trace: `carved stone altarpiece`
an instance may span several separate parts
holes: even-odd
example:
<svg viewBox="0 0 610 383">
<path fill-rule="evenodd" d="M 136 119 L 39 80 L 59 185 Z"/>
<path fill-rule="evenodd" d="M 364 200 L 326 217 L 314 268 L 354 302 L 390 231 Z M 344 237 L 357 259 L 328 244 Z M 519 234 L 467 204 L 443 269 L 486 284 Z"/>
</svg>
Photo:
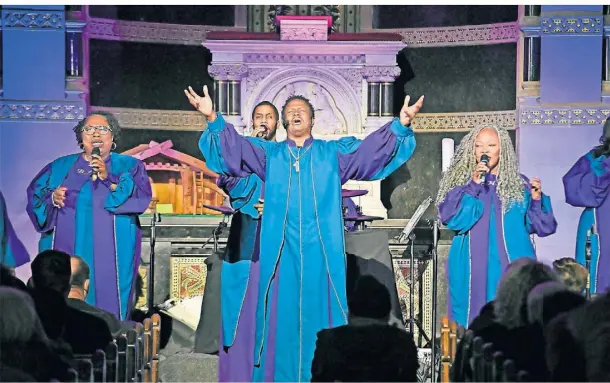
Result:
<svg viewBox="0 0 610 383">
<path fill-rule="evenodd" d="M 396 63 L 396 54 L 406 46 L 400 41 L 317 41 L 296 41 L 260 40 L 238 32 L 234 39 L 224 36 L 222 40 L 214 40 L 210 35 L 204 45 L 212 52 L 213 60 L 209 70 L 216 80 L 232 81 L 241 80 L 240 95 L 240 115 L 227 115 L 227 120 L 236 126 L 237 130 L 248 135 L 251 131 L 251 115 L 253 107 L 262 100 L 271 101 L 280 111 L 286 99 L 292 95 L 299 94 L 309 98 L 315 109 L 316 120 L 313 130 L 314 137 L 321 139 L 335 139 L 346 136 L 364 137 L 391 120 L 392 116 L 380 117 L 367 117 L 367 82 L 384 83 L 393 83 L 400 71 Z M 387 212 L 380 200 L 380 181 L 370 182 L 351 182 L 345 187 L 370 190 L 368 194 L 359 200 L 365 214 L 387 217 Z M 285 140 L 285 129 L 279 128 L 278 139 Z"/>
</svg>

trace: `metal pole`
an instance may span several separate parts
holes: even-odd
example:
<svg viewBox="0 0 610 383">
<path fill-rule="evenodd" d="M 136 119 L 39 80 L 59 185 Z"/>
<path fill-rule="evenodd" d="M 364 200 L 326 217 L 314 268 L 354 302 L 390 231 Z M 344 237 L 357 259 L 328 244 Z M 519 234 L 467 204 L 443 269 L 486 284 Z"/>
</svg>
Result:
<svg viewBox="0 0 610 383">
<path fill-rule="evenodd" d="M 433 226 L 433 247 L 432 251 L 433 263 L 432 299 L 432 322 L 431 347 L 431 382 L 436 383 L 437 379 L 436 366 L 436 339 L 437 317 L 437 287 L 438 265 L 438 254 L 437 250 L 438 242 L 438 231 L 439 229 L 438 220 L 435 220 Z"/>
</svg>

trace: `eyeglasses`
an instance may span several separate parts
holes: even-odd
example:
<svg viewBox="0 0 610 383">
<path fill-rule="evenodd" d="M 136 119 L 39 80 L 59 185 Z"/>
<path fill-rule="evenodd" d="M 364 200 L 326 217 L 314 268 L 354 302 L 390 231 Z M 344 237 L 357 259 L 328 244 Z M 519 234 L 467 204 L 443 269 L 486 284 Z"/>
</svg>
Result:
<svg viewBox="0 0 610 383">
<path fill-rule="evenodd" d="M 88 135 L 93 135 L 96 130 L 100 135 L 105 135 L 111 132 L 111 128 L 108 126 L 100 125 L 92 126 L 94 125 L 91 125 L 83 127 L 82 132 L 83 132 Z"/>
</svg>

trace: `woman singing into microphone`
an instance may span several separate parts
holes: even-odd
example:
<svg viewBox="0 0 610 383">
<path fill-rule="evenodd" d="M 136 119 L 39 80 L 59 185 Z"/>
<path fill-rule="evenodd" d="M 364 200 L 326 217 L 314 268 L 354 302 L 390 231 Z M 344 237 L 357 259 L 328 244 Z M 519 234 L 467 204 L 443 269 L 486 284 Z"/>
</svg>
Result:
<svg viewBox="0 0 610 383">
<path fill-rule="evenodd" d="M 86 301 L 94 306 L 113 313 L 120 320 L 126 319 L 130 309 L 140 257 L 141 235 L 138 215 L 146 210 L 152 198 L 151 186 L 143 162 L 133 157 L 112 152 L 120 135 L 120 128 L 115 118 L 110 113 L 96 112 L 77 124 L 74 130 L 81 152 L 58 158 L 47 165 L 36 176 L 27 189 L 28 200 L 27 211 L 36 230 L 41 233 L 38 250 L 54 249 L 82 257 L 91 268 L 90 285 Z"/>
<path fill-rule="evenodd" d="M 542 193 L 540 179 L 534 178 L 530 181 L 520 173 L 514 150 L 508 133 L 505 129 L 494 126 L 481 126 L 470 131 L 463 139 L 441 181 L 436 202 L 442 223 L 456 232 L 449 254 L 448 263 L 449 292 L 448 296 L 449 314 L 458 324 L 467 327 L 487 302 L 494 299 L 498 281 L 508 264 L 521 257 L 535 258 L 535 252 L 529 236 L 534 233 L 541 237 L 554 234 L 557 224 L 553 215 L 549 197 Z"/>
<path fill-rule="evenodd" d="M 577 233 L 576 254 L 576 260 L 585 266 L 585 248 L 588 236 L 591 241 L 590 288 L 592 293 L 605 293 L 610 286 L 610 201 L 608 197 L 610 190 L 610 118 L 605 121 L 601 143 L 579 159 L 563 178 L 566 201 L 573 206 L 585 208 L 581 216 Z"/>
</svg>

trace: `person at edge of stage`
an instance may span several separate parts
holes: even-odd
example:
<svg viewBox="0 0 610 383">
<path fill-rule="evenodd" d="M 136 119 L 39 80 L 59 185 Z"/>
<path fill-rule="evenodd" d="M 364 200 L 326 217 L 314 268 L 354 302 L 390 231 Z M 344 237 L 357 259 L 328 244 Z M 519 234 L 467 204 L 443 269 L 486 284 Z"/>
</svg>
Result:
<svg viewBox="0 0 610 383">
<path fill-rule="evenodd" d="M 610 200 L 608 196 L 610 192 L 610 117 L 605 122 L 600 140 L 600 144 L 581 157 L 566 174 L 563 179 L 566 202 L 572 206 L 584 208 L 579 222 L 577 234 L 575 257 L 580 264 L 586 267 L 586 247 L 587 237 L 590 237 L 591 249 L 590 272 L 590 288 L 592 294 L 603 294 L 610 288 Z"/>
<path fill-rule="evenodd" d="M 16 234 L 9 218 L 5 200 L 1 190 L 0 192 L 0 265 L 4 266 L 13 273 L 13 269 L 23 265 L 30 261 L 30 257 L 28 252 L 22 242 Z"/>
<path fill-rule="evenodd" d="M 530 234 L 536 234 L 540 237 L 549 236 L 556 231 L 557 223 L 553 214 L 550 198 L 543 193 L 540 179 L 536 177 L 530 180 L 520 173 L 513 145 L 506 129 L 491 125 L 484 125 L 472 129 L 462 140 L 447 170 L 442 177 L 436 201 L 441 222 L 456 233 L 450 248 L 447 265 L 448 285 L 448 313 L 461 326 L 468 327 L 486 303 L 494 299 L 500 277 L 510 263 L 521 257 L 535 258 L 535 251 Z"/>
<path fill-rule="evenodd" d="M 135 282 L 140 259 L 141 235 L 139 217 L 148 207 L 152 197 L 151 185 L 143 162 L 133 157 L 113 152 L 121 132 L 118 122 L 112 114 L 102 111 L 93 113 L 78 123 L 73 129 L 82 152 L 59 157 L 45 166 L 34 178 L 27 190 L 27 211 L 36 230 L 40 233 L 39 251 L 53 249 L 80 256 L 91 268 L 89 293 L 85 302 L 113 314 L 120 320 L 127 319 L 133 304 Z"/>
<path fill-rule="evenodd" d="M 224 175 L 235 177 L 244 177 L 254 173 L 265 182 L 265 201 L 260 239 L 260 277 L 255 339 L 254 364 L 260 367 L 254 372 L 253 381 L 309 381 L 311 377 L 311 366 L 318 330 L 347 324 L 346 265 L 344 242 L 344 228 L 341 204 L 341 185 L 350 180 L 375 180 L 385 178 L 409 159 L 415 148 L 415 137 L 410 125 L 423 103 L 423 96 L 410 107 L 408 95 L 398 117 L 362 140 L 350 137 L 329 141 L 314 139 L 311 134 L 314 123 L 314 109 L 308 99 L 299 95 L 289 97 L 282 109 L 281 117 L 288 136 L 286 141 L 278 143 L 258 138 L 243 137 L 215 111 L 207 90 L 204 86 L 204 97 L 199 97 L 190 87 L 188 92 L 190 101 L 208 119 L 208 127 L 201 137 L 199 145 L 210 169 Z"/>
<path fill-rule="evenodd" d="M 210 272 L 206 281 L 206 291 L 202 305 L 202 313 L 197 330 L 195 352 L 219 353 L 219 382 L 243 382 L 252 380 L 254 368 L 254 337 L 259 277 L 259 242 L 263 201 L 262 196 L 263 182 L 255 173 L 245 177 L 239 178 L 220 175 L 216 183 L 228 194 L 231 205 L 235 212 L 232 217 L 225 253 L 213 261 L 211 267 L 219 267 L 220 271 L 215 269 L 213 278 Z M 252 114 L 252 136 L 275 142 L 279 112 L 273 104 L 267 101 L 262 101 L 254 107 Z M 209 299 L 208 291 L 219 296 Z M 221 320 L 217 321 L 220 314 Z"/>
</svg>

